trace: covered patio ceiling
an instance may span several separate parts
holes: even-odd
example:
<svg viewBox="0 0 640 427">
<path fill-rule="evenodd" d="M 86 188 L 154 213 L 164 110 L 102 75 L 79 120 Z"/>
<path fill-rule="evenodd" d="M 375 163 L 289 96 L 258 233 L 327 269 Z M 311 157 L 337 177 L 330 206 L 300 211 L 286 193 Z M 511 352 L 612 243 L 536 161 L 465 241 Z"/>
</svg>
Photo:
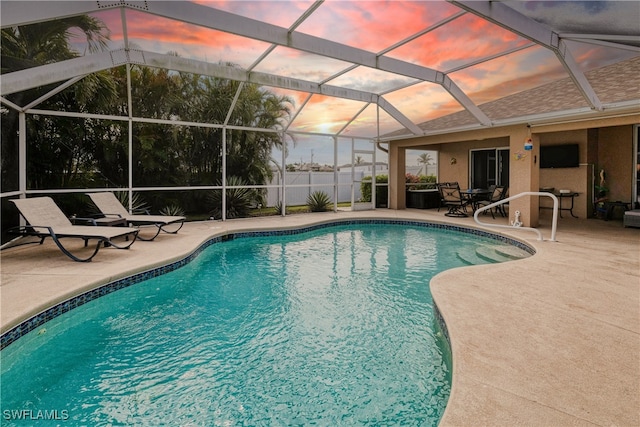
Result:
<svg viewBox="0 0 640 427">
<path fill-rule="evenodd" d="M 640 56 L 640 3 L 635 1 L 383 1 L 5 1 L 0 2 L 2 29 L 86 14 L 103 21 L 111 36 L 106 50 L 94 51 L 79 34 L 71 40 L 80 56 L 61 62 L 38 66 L 2 75 L 0 99 L 4 105 L 25 111 L 37 107 L 38 99 L 23 105 L 12 104 L 7 95 L 58 82 L 63 89 L 92 73 L 129 63 L 258 84 L 275 93 L 288 96 L 295 101 L 291 118 L 281 126 L 287 132 L 388 140 L 427 135 L 421 124 L 459 112 L 470 114 L 474 121 L 464 129 L 501 125 L 500 117 L 492 117 L 480 106 L 514 94 L 567 78 L 576 86 L 588 110 L 595 115 L 621 108 L 621 104 L 602 101 L 588 77 L 589 71 Z M 544 117 L 567 116 L 567 110 L 554 111 L 551 104 Z M 640 94 L 630 95 L 622 107 L 640 104 Z M 532 116 L 510 117 L 510 122 L 528 123 Z M 456 130 L 454 121 L 451 129 L 438 129 L 438 133 Z"/>
</svg>

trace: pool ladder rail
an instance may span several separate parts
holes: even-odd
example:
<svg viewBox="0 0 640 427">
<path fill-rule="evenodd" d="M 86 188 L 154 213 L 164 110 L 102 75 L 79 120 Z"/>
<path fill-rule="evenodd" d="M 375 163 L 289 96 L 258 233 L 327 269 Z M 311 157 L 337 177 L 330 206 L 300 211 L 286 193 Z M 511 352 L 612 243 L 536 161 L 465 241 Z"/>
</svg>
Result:
<svg viewBox="0 0 640 427">
<path fill-rule="evenodd" d="M 549 241 L 557 242 L 556 237 L 558 210 L 559 204 L 558 199 L 554 194 L 547 192 L 522 192 L 477 209 L 474 213 L 474 220 L 477 224 L 488 227 L 513 229 L 514 228 L 525 230 L 529 230 L 536 233 L 539 241 L 544 241 L 542 234 L 538 229 L 530 227 L 522 227 L 518 217 L 511 225 L 492 224 L 480 221 L 477 217 L 480 213 L 513 200 L 526 196 L 545 196 L 553 199 L 553 212 L 551 236 Z"/>
</svg>

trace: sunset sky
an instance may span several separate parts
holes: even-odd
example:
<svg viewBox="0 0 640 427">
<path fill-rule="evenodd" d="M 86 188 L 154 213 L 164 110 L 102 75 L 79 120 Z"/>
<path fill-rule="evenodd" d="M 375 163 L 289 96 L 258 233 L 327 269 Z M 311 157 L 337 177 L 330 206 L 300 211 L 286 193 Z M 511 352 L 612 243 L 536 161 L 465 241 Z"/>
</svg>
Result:
<svg viewBox="0 0 640 427">
<path fill-rule="evenodd" d="M 553 53 L 517 35 L 442 1 L 340 1 L 328 0 L 318 7 L 295 31 L 325 39 L 437 70 L 447 74 L 477 105 L 569 76 Z M 255 67 L 254 71 L 375 93 L 380 95 L 416 124 L 464 109 L 442 86 L 361 66 L 331 79 L 338 73 L 350 67 L 349 63 L 280 46 L 276 48 Z M 211 62 L 230 62 L 247 69 L 269 48 L 271 44 L 127 9 L 126 18 L 129 44 L 156 53 L 176 52 L 182 57 Z M 521 13 L 563 32 L 575 33 L 577 28 L 584 32 L 585 23 L 596 33 L 601 30 L 623 34 L 638 34 L 639 2 L 557 1 L 506 2 Z M 288 128 L 293 131 L 337 133 L 365 107 L 364 103 L 315 94 Z M 199 1 L 202 5 L 288 28 L 312 5 L 313 1 Z M 638 54 L 632 51 L 568 41 L 572 54 L 584 72 Z M 377 133 L 377 108 L 370 104 L 342 134 L 375 137 Z M 111 32 L 111 49 L 124 47 L 123 28 L 118 9 L 93 14 L 106 23 Z M 380 109 L 380 134 L 396 130 L 403 127 L 384 111 Z M 307 97 L 307 93 L 269 87 L 274 92 L 292 97 L 297 110 Z M 394 49 L 386 51 L 395 44 L 432 27 L 437 27 Z M 515 52 L 473 65 L 475 61 L 519 48 Z M 332 159 L 316 158 L 314 161 L 331 163 Z M 452 20 L 440 26 L 435 25 L 447 19 Z"/>
</svg>

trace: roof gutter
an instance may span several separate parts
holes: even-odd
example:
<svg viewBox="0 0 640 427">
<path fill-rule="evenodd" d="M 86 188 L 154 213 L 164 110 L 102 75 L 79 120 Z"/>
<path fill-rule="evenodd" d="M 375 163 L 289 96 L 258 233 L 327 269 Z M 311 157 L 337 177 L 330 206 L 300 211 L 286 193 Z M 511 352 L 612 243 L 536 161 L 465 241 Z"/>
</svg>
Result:
<svg viewBox="0 0 640 427">
<path fill-rule="evenodd" d="M 597 110 L 587 107 L 566 111 L 563 113 L 542 114 L 499 120 L 495 120 L 492 126 L 488 127 L 478 123 L 474 124 L 441 130 L 425 131 L 423 135 L 419 136 L 411 135 L 410 134 L 384 138 L 380 138 L 380 141 L 385 142 L 414 139 L 422 137 L 434 136 L 464 132 L 491 129 L 515 125 L 530 125 L 532 128 L 553 125 L 582 122 L 601 119 L 611 119 L 631 116 L 640 115 L 640 100 L 633 100 L 606 105 L 602 110 Z"/>
</svg>

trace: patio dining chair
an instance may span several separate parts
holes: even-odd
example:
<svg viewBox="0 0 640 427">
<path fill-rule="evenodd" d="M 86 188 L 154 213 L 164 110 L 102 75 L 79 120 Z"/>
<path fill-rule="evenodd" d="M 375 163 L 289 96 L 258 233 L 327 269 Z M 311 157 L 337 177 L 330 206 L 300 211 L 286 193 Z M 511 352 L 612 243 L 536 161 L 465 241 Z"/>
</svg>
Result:
<svg viewBox="0 0 640 427">
<path fill-rule="evenodd" d="M 489 200 L 480 200 L 476 202 L 476 208 L 489 205 L 499 201 L 506 198 L 507 190 L 507 186 L 494 186 Z M 489 209 L 493 219 L 495 219 L 495 213 L 499 213 L 502 217 L 506 217 L 506 212 L 503 204 L 502 204 Z"/>
<path fill-rule="evenodd" d="M 442 190 L 443 187 L 456 187 L 460 188 L 458 182 L 439 182 L 441 183 L 436 183 L 436 187 L 439 193 L 440 200 L 438 208 L 438 212 L 439 212 L 441 207 L 446 207 L 446 202 L 445 204 L 444 196 Z"/>
<path fill-rule="evenodd" d="M 136 240 L 138 233 L 137 229 L 126 227 L 115 227 L 88 225 L 74 225 L 50 197 L 36 197 L 32 198 L 10 200 L 12 201 L 28 225 L 9 228 L 6 233 L 23 237 L 32 236 L 39 237 L 41 245 L 47 237 L 51 237 L 60 250 L 71 259 L 78 262 L 89 262 L 98 252 L 102 245 L 122 249 L 128 249 Z M 96 247 L 90 255 L 81 257 L 78 253 L 74 254 L 61 243 L 61 238 L 78 238 L 84 240 L 84 247 L 88 246 L 89 240 L 97 240 Z M 124 238 L 127 243 L 115 243 L 114 238 Z M 130 236 L 134 238 L 129 240 Z"/>
<path fill-rule="evenodd" d="M 444 216 L 455 217 L 467 217 L 467 209 L 466 209 L 470 202 L 468 198 L 464 197 L 461 192 L 459 186 L 455 185 L 456 186 L 443 185 L 441 188 L 441 192 L 444 205 L 448 209 Z"/>
<path fill-rule="evenodd" d="M 113 193 L 109 192 L 100 192 L 96 193 L 86 193 L 95 205 L 102 213 L 106 217 L 124 218 L 128 224 L 138 228 L 144 226 L 152 226 L 156 227 L 155 234 L 151 237 L 139 235 L 138 238 L 145 241 L 151 241 L 155 239 L 161 231 L 170 234 L 176 234 L 182 227 L 186 218 L 182 216 L 152 215 L 148 214 L 130 214 L 127 210 Z M 171 230 L 166 228 L 169 225 L 178 227 Z"/>
</svg>

